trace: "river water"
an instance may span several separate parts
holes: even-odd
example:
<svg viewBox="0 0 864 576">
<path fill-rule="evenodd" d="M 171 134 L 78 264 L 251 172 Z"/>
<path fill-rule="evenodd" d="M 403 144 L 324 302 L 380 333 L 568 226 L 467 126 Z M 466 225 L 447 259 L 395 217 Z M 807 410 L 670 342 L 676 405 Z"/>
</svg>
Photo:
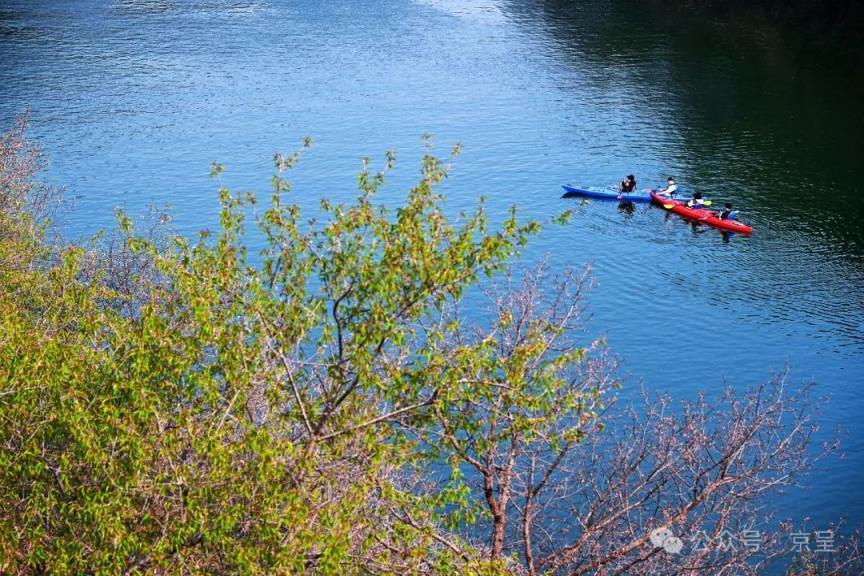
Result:
<svg viewBox="0 0 864 576">
<path fill-rule="evenodd" d="M 864 132 L 864 50 L 858 36 L 815 23 L 781 24 L 751 9 L 717 12 L 662 8 L 661 3 L 470 0 L 279 2 L 228 0 L 72 0 L 68 1 L 6 0 L 0 4 L 0 124 L 5 127 L 29 106 L 33 137 L 43 145 L 51 163 L 45 177 L 64 186 L 77 205 L 64 218 L 64 234 L 75 239 L 112 226 L 115 206 L 142 215 L 148 206 L 171 207 L 176 228 L 186 234 L 218 224 L 216 185 L 206 177 L 212 160 L 225 163 L 227 186 L 267 192 L 274 151 L 293 151 L 307 134 L 316 141 L 292 176 L 300 203 L 312 210 L 321 197 L 350 200 L 362 155 L 381 165 L 386 149 L 396 150 L 398 165 L 381 197 L 394 203 L 417 177 L 423 134 L 432 134 L 439 155 L 459 141 L 465 148 L 443 190 L 449 211 L 470 209 L 482 194 L 494 219 L 515 203 L 524 217 L 547 219 L 570 207 L 577 211 L 570 225 L 546 228 L 521 255 L 526 264 L 548 255 L 551 267 L 591 265 L 597 284 L 589 299 L 592 334 L 604 336 L 621 361 L 625 395 L 641 386 L 682 399 L 728 384 L 741 387 L 763 381 L 788 366 L 790 383 L 815 382 L 818 394 L 830 397 L 819 416 L 823 430 L 841 429 L 844 457 L 825 460 L 805 479 L 806 487 L 776 501 L 777 514 L 819 530 L 842 520 L 855 527 L 864 523 L 864 451 L 861 386 L 864 373 L 864 241 L 860 135 Z M 757 232 L 727 240 L 713 230 L 699 230 L 648 205 L 623 213 L 612 203 L 561 200 L 561 184 L 609 185 L 634 172 L 641 187 L 658 185 L 668 174 L 719 202 L 732 201 Z"/>
</svg>

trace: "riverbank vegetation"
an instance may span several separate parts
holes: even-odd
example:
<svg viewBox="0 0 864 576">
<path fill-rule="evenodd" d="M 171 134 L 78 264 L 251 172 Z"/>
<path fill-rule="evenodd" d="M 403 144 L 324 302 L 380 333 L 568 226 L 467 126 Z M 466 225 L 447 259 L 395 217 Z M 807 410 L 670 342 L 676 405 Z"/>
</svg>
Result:
<svg viewBox="0 0 864 576">
<path fill-rule="evenodd" d="M 507 271 L 508 262 L 541 226 L 510 215 L 493 231 L 481 205 L 471 214 L 448 219 L 436 189 L 447 176 L 447 163 L 426 153 L 420 179 L 396 211 L 376 203 L 375 196 L 394 160 L 389 154 L 379 174 L 364 166 L 353 204 L 322 203 L 320 221 L 302 220 L 285 175 L 301 156 L 277 154 L 270 202 L 220 186 L 221 228 L 193 239 L 137 229 L 131 219 L 120 213 L 120 242 L 59 243 L 48 232 L 55 191 L 36 180 L 41 155 L 25 138 L 24 123 L 3 137 L 0 158 L 0 568 L 2 574 L 654 574 L 755 574 L 784 550 L 783 529 L 763 522 L 764 499 L 792 482 L 814 459 L 812 413 L 806 389 L 789 391 L 782 377 L 747 391 L 733 389 L 683 405 L 649 394 L 636 406 L 615 406 L 615 367 L 601 340 L 587 339 L 580 318 L 588 275 L 577 271 Z M 249 255 L 244 239 L 250 217 L 268 242 L 263 253 Z M 464 294 L 484 288 L 486 308 L 465 310 Z M 755 538 L 750 547 L 717 545 L 746 531 Z M 849 568 L 857 558 L 846 554 L 839 564 Z M 699 548 L 691 540 L 699 533 L 708 539 Z M 817 573 L 808 559 L 799 573 Z"/>
</svg>

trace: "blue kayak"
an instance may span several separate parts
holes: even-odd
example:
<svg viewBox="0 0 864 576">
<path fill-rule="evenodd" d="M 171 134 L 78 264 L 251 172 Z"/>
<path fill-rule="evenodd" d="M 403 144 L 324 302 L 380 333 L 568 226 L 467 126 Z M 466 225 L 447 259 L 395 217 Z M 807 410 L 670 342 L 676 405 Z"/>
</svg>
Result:
<svg viewBox="0 0 864 576">
<path fill-rule="evenodd" d="M 563 185 L 565 192 L 562 197 L 566 198 L 578 196 L 614 200 L 636 202 L 651 202 L 650 190 L 635 191 L 628 193 L 622 193 L 614 188 L 609 186 L 603 187 L 592 186 L 578 187 Z"/>
</svg>

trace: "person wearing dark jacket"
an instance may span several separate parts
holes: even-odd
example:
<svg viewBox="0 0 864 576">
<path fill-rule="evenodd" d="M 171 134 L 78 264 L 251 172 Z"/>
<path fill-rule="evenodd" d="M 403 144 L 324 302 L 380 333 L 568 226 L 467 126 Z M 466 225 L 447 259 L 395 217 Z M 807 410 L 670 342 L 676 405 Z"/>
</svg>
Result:
<svg viewBox="0 0 864 576">
<path fill-rule="evenodd" d="M 627 193 L 635 191 L 636 187 L 636 183 L 634 175 L 630 174 L 621 182 L 621 192 Z"/>
<path fill-rule="evenodd" d="M 726 203 L 723 211 L 720 213 L 719 218 L 723 220 L 734 220 L 737 215 L 737 211 L 733 210 L 733 205 L 730 203 Z"/>
</svg>

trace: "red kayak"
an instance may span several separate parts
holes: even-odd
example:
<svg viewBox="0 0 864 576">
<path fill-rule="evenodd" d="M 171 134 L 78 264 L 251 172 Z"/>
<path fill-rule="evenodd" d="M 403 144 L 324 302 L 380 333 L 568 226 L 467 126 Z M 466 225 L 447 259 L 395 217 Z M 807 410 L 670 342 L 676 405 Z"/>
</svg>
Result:
<svg viewBox="0 0 864 576">
<path fill-rule="evenodd" d="M 747 235 L 752 234 L 753 228 L 733 219 L 723 219 L 719 218 L 719 213 L 705 208 L 689 208 L 685 202 L 660 195 L 653 191 L 651 191 L 652 200 L 665 208 L 690 220 L 700 222 L 713 227 L 728 231 Z"/>
</svg>

